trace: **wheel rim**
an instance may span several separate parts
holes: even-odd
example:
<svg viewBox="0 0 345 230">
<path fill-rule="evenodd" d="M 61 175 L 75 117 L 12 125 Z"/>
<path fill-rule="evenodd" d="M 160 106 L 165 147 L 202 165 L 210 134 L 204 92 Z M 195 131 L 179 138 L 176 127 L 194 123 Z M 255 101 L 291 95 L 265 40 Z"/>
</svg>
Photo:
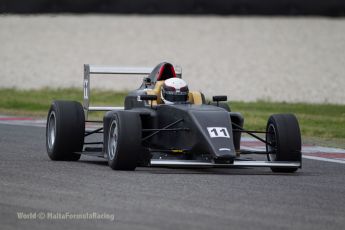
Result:
<svg viewBox="0 0 345 230">
<path fill-rule="evenodd" d="M 118 135 L 118 124 L 116 119 L 112 121 L 109 132 L 108 145 L 108 151 L 109 159 L 112 160 L 114 159 L 117 151 Z"/>
<path fill-rule="evenodd" d="M 267 157 L 269 161 L 276 161 L 277 142 L 277 140 L 276 132 L 275 128 L 273 124 L 270 124 L 267 130 L 267 132 L 266 141 L 271 144 L 270 145 L 266 144 L 267 153 L 268 152 L 272 152 L 269 154 L 267 154 Z"/>
<path fill-rule="evenodd" d="M 48 145 L 49 149 L 52 149 L 54 145 L 56 137 L 56 116 L 54 110 L 50 115 L 48 121 L 48 135 L 47 133 L 48 139 Z"/>
</svg>

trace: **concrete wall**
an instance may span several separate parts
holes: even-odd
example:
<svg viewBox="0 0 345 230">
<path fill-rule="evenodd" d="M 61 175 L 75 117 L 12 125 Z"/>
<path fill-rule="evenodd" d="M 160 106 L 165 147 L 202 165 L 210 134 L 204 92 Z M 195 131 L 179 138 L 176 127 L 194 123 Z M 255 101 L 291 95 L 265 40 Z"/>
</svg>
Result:
<svg viewBox="0 0 345 230">
<path fill-rule="evenodd" d="M 145 14 L 196 14 L 245 15 L 314 15 L 337 16 L 345 16 L 345 0 L 0 0 L 0 13 L 57 13 L 61 12 L 74 13 L 117 13 L 124 14 L 128 13 Z"/>
</svg>

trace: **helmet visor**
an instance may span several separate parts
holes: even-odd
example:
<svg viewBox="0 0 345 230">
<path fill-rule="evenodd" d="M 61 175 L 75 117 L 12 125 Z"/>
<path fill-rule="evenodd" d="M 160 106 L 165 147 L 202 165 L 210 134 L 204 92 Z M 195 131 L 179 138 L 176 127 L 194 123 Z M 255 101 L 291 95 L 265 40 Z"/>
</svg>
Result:
<svg viewBox="0 0 345 230">
<path fill-rule="evenodd" d="M 164 95 L 165 100 L 172 102 L 186 102 L 188 99 L 188 94 L 187 92 L 173 93 L 169 92 L 165 92 Z"/>
</svg>

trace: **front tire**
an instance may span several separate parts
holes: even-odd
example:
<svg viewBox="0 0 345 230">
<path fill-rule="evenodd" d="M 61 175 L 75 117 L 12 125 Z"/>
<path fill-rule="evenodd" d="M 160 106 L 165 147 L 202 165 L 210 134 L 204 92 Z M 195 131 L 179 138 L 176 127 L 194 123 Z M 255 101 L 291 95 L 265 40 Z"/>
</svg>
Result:
<svg viewBox="0 0 345 230">
<path fill-rule="evenodd" d="M 84 142 L 85 124 L 85 120 L 84 113 L 82 105 L 78 102 L 72 101 L 53 101 L 49 111 L 47 119 L 46 132 L 46 147 L 48 155 L 51 160 L 75 161 L 79 160 L 81 155 L 74 152 L 81 152 L 83 147 Z"/>
<path fill-rule="evenodd" d="M 108 159 L 108 163 L 110 167 L 114 170 L 135 170 L 141 151 L 141 123 L 140 116 L 136 113 L 125 111 L 118 111 L 111 114 L 110 122 L 107 122 L 108 126 L 105 133 L 105 151 L 107 155 Z"/>
<path fill-rule="evenodd" d="M 272 145 L 266 144 L 266 151 L 271 153 L 267 155 L 268 161 L 297 161 L 301 162 L 301 137 L 299 125 L 296 117 L 292 114 L 277 114 L 271 116 L 267 122 L 266 135 L 266 141 Z M 295 172 L 298 168 L 294 167 L 290 168 L 270 167 L 273 172 Z"/>
</svg>

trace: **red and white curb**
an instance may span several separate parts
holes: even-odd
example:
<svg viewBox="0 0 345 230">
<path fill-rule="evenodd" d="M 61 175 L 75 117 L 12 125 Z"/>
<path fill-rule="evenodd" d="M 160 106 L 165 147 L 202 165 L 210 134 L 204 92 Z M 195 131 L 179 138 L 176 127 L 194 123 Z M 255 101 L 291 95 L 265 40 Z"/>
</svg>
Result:
<svg viewBox="0 0 345 230">
<path fill-rule="evenodd" d="M 23 126 L 40 127 L 46 127 L 46 120 L 41 119 L 37 119 L 29 117 L 19 117 L 1 116 L 0 114 L 0 124 L 15 125 Z M 88 128 L 94 128 L 99 127 L 99 125 L 92 123 L 87 123 L 86 126 Z"/>
<path fill-rule="evenodd" d="M 337 148 L 325 147 L 310 145 L 303 145 L 302 148 L 302 158 L 322 161 L 338 163 L 345 164 L 345 149 Z M 253 138 L 249 137 L 243 137 L 241 140 L 241 146 L 247 149 L 252 150 L 265 150 L 265 145 L 261 142 Z"/>
<path fill-rule="evenodd" d="M 302 157 L 307 159 L 330 162 L 336 163 L 345 164 L 345 149 L 325 147 L 310 145 L 302 145 Z M 0 124 L 15 125 L 25 126 L 42 127 L 46 127 L 46 120 L 32 118 L 30 117 L 20 117 L 0 116 Z M 261 142 L 253 138 L 249 137 L 243 137 L 241 142 L 241 146 L 245 148 L 251 150 L 265 150 L 265 145 Z M 98 126 L 94 124 L 87 124 L 86 128 L 93 128 Z"/>
<path fill-rule="evenodd" d="M 46 121 L 44 120 L 40 120 L 30 117 L 19 117 L 5 116 L 1 116 L 0 114 L 0 124 L 18 125 L 26 126 L 30 126 L 45 127 Z"/>
</svg>

